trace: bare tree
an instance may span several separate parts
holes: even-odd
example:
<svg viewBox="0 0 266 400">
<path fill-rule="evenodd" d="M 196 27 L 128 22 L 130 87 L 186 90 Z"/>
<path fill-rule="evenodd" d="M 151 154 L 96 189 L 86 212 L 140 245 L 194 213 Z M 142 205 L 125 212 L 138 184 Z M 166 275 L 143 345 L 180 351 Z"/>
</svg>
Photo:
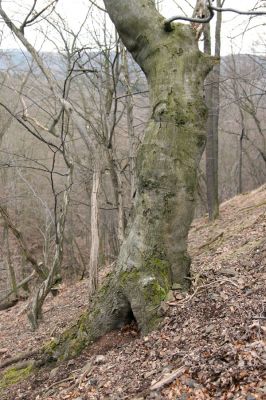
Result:
<svg viewBox="0 0 266 400">
<path fill-rule="evenodd" d="M 207 136 L 206 151 L 206 174 L 207 200 L 209 217 L 212 221 L 217 218 L 219 214 L 219 204 L 218 181 L 218 143 L 219 109 L 220 104 L 219 95 L 220 67 L 219 62 L 213 69 L 213 70 L 209 75 L 206 82 L 206 101 L 208 108 Z M 218 13 L 217 16 L 215 34 L 215 56 L 220 59 L 221 39 L 222 13 Z M 221 0 L 217 0 L 217 7 L 221 8 L 225 4 Z"/>
</svg>

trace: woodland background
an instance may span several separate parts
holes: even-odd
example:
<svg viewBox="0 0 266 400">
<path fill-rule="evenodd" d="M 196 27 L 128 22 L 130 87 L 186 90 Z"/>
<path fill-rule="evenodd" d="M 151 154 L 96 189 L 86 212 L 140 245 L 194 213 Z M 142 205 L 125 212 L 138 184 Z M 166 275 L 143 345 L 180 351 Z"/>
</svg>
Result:
<svg viewBox="0 0 266 400">
<path fill-rule="evenodd" d="M 1 116 L 0 149 L 1 154 L 0 171 L 1 242 L 0 253 L 0 300 L 4 303 L 31 296 L 53 264 L 58 263 L 56 282 L 77 280 L 90 277 L 90 292 L 94 291 L 97 284 L 98 269 L 109 266 L 115 261 L 125 234 L 126 227 L 135 193 L 135 157 L 149 113 L 149 102 L 145 77 L 112 30 L 105 14 L 92 4 L 79 27 L 74 31 L 67 22 L 54 8 L 56 2 L 47 2 L 40 22 L 37 11 L 29 18 L 25 9 L 19 16 L 22 31 L 34 28 L 39 40 L 56 48 L 53 52 L 39 50 L 38 60 L 24 47 L 12 49 L 4 48 L 0 54 L 0 112 Z M 263 184 L 266 177 L 266 117 L 265 113 L 266 57 L 255 50 L 264 47 L 264 34 L 255 37 L 252 54 L 230 54 L 221 58 L 220 74 L 219 131 L 219 201 L 223 202 L 237 194 L 249 191 Z M 198 198 L 196 216 L 202 216 L 207 210 L 205 157 L 203 157 L 199 170 Z M 75 123 L 65 114 L 58 98 L 58 92 L 76 114 Z M 99 24 L 91 25 L 96 10 L 99 16 Z M 4 47 L 7 28 L 3 26 L 2 42 Z M 245 27 L 241 39 L 245 40 Z M 40 61 L 44 66 L 44 70 L 40 70 Z"/>
</svg>

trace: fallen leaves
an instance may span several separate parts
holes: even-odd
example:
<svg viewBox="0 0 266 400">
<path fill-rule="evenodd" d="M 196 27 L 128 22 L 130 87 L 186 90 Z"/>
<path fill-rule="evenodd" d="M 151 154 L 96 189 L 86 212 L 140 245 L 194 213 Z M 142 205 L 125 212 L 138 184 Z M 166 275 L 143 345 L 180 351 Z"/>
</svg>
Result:
<svg viewBox="0 0 266 400">
<path fill-rule="evenodd" d="M 160 389 L 167 385 L 171 383 L 177 378 L 181 376 L 185 371 L 185 367 L 181 367 L 165 375 L 158 381 L 150 386 L 150 391 L 152 391 Z"/>
<path fill-rule="evenodd" d="M 266 385 L 265 376 L 266 354 L 265 340 L 266 326 L 265 302 L 266 242 L 265 194 L 265 190 L 253 195 L 240 197 L 222 206 L 220 219 L 214 224 L 208 224 L 205 219 L 194 221 L 194 227 L 190 234 L 190 246 L 194 249 L 192 285 L 190 293 L 184 295 L 178 286 L 170 293 L 162 310 L 165 316 L 161 330 L 140 338 L 134 324 L 107 335 L 89 347 L 77 358 L 46 370 L 42 370 L 28 381 L 12 388 L 1 396 L 1 400 L 23 399 L 28 400 L 149 400 L 153 399 L 186 400 L 261 400 L 266 398 Z M 56 336 L 70 320 L 86 299 L 86 282 L 76 286 L 81 291 L 66 288 L 54 299 L 49 299 L 44 323 L 36 334 L 26 331 L 22 315 L 15 321 L 19 306 L 1 314 L 2 329 L 0 356 L 4 358 L 18 350 L 22 351 L 39 346 L 52 334 Z M 240 204 L 243 210 L 238 212 Z M 203 245 L 211 241 L 208 246 Z"/>
</svg>

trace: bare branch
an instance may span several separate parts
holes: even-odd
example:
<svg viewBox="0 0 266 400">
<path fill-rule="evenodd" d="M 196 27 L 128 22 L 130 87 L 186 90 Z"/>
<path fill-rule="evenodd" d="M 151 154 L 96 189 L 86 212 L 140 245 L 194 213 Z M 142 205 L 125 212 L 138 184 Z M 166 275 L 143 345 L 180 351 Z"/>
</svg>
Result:
<svg viewBox="0 0 266 400">
<path fill-rule="evenodd" d="M 247 11 L 243 11 L 231 8 L 225 8 L 221 7 L 221 8 L 213 6 L 211 6 L 211 9 L 218 12 L 231 12 L 236 13 L 242 15 L 250 15 L 259 16 L 266 15 L 266 11 L 257 11 L 253 10 Z"/>
<path fill-rule="evenodd" d="M 33 4 L 29 12 L 25 18 L 23 22 L 20 27 L 20 31 L 23 33 L 24 33 L 24 29 L 26 26 L 28 22 L 28 19 L 31 15 L 35 8 L 37 1 L 38 0 L 34 0 Z"/>
<path fill-rule="evenodd" d="M 42 263 L 38 263 L 37 261 L 29 249 L 25 240 L 22 234 L 13 223 L 11 220 L 6 208 L 0 205 L 0 214 L 3 219 L 18 241 L 19 244 L 24 254 L 26 260 L 30 262 L 35 272 L 42 278 L 46 278 L 46 274 L 44 270 L 42 268 Z"/>
<path fill-rule="evenodd" d="M 97 3 L 96 5 L 96 2 L 92 0 L 89 0 L 91 4 L 98 8 L 99 10 L 106 13 L 107 12 L 104 8 L 100 7 Z"/>
<path fill-rule="evenodd" d="M 23 108 L 23 115 L 22 117 L 24 121 L 28 121 L 33 124 L 37 126 L 39 128 L 51 134 L 56 137 L 58 137 L 58 136 L 54 130 L 55 129 L 51 130 L 50 129 L 46 127 L 42 124 L 35 118 L 31 117 L 28 113 L 28 111 L 26 103 L 21 94 L 20 98 Z"/>
<path fill-rule="evenodd" d="M 31 19 L 29 19 L 32 13 L 33 12 L 37 2 L 37 0 L 34 0 L 34 3 L 31 9 L 23 22 L 19 28 L 22 33 L 24 33 L 24 28 L 27 26 L 32 25 L 35 20 L 40 16 L 48 9 L 52 6 L 53 7 L 51 11 L 51 13 L 53 9 L 58 0 L 54 0 L 49 4 L 42 9 L 34 15 L 33 15 Z"/>
<path fill-rule="evenodd" d="M 24 121 L 21 117 L 10 110 L 4 103 L 0 102 L 0 106 L 1 106 L 13 117 L 25 128 L 36 138 L 50 147 L 56 149 L 54 150 L 62 152 L 62 150 L 57 146 L 53 143 L 44 139 L 40 134 L 33 131 Z"/>
<path fill-rule="evenodd" d="M 208 17 L 200 18 L 189 17 L 181 16 L 174 16 L 168 19 L 164 22 L 164 30 L 168 32 L 172 30 L 171 23 L 176 20 L 181 20 L 195 23 L 204 24 L 210 22 L 213 17 L 214 17 L 214 13 L 213 8 L 210 4 L 210 0 L 206 0 L 208 1 L 207 8 L 209 11 L 209 15 Z"/>
<path fill-rule="evenodd" d="M 209 0 L 208 0 L 208 4 L 207 7 L 210 13 L 211 14 L 207 17 L 203 18 L 191 18 L 183 16 L 174 16 L 170 18 L 165 21 L 164 26 L 166 31 L 171 31 L 172 29 L 171 24 L 173 21 L 180 20 L 187 21 L 195 23 L 205 24 L 211 21 L 211 20 L 214 16 L 214 11 L 219 12 L 231 12 L 236 13 L 242 15 L 250 15 L 259 16 L 266 15 L 266 11 L 257 11 L 253 10 L 247 11 L 243 11 L 231 8 L 216 7 L 211 5 Z"/>
<path fill-rule="evenodd" d="M 39 55 L 37 51 L 35 49 L 29 42 L 26 38 L 21 30 L 16 27 L 16 26 L 11 20 L 5 12 L 1 6 L 1 2 L 0 5 L 0 16 L 1 16 L 8 27 L 15 35 L 25 47 L 31 55 L 44 75 L 49 85 L 50 89 L 55 96 L 55 97 L 60 99 L 61 97 L 55 84 L 52 76 L 49 70 L 45 65 L 42 59 Z"/>
</svg>

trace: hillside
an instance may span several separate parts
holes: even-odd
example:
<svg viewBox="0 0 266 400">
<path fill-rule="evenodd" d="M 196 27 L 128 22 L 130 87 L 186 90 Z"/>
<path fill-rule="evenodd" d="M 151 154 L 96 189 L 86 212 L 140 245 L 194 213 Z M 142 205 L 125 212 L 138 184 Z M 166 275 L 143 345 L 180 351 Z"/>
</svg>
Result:
<svg viewBox="0 0 266 400">
<path fill-rule="evenodd" d="M 220 218 L 212 224 L 205 217 L 194 221 L 189 238 L 189 251 L 193 258 L 192 268 L 193 273 L 190 293 L 185 295 L 176 290 L 161 308 L 161 312 L 166 315 L 161 330 L 140 338 L 136 325 L 125 327 L 120 331 L 111 333 L 89 347 L 77 359 L 42 369 L 34 376 L 1 392 L 1 400 L 31 399 L 42 400 L 133 399 L 193 399 L 246 400 L 263 399 L 266 395 L 265 367 L 266 357 L 265 335 L 266 331 L 265 277 L 266 269 L 266 185 L 255 191 L 235 197 L 222 205 Z M 25 312 L 26 303 L 20 303 L 11 309 L 0 312 L 0 364 L 19 353 L 33 350 L 49 339 L 59 334 L 86 306 L 86 280 L 69 287 L 62 285 L 58 296 L 47 300 L 44 311 L 44 320 L 38 332 L 32 333 L 27 324 Z M 0 379 L 0 388 L 4 381 Z"/>
</svg>

